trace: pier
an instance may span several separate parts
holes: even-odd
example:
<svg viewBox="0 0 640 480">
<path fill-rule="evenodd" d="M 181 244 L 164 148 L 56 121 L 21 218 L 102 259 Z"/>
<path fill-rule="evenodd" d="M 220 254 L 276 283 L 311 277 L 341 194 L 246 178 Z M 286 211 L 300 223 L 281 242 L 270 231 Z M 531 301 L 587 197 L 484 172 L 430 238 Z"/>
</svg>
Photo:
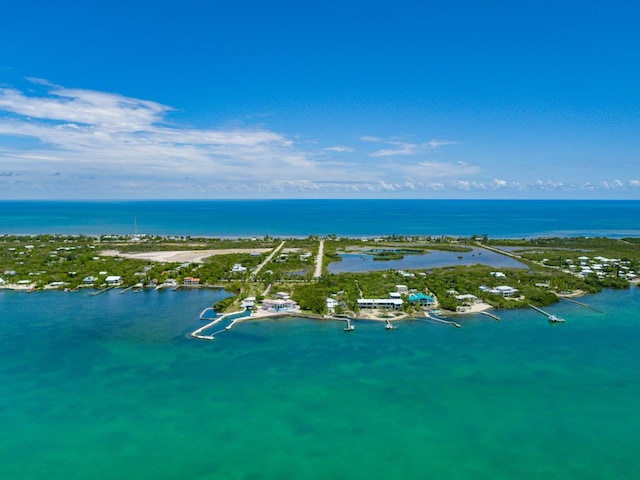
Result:
<svg viewBox="0 0 640 480">
<path fill-rule="evenodd" d="M 350 318 L 348 317 L 346 317 L 342 320 L 346 321 L 347 325 L 343 330 L 347 332 L 351 332 L 351 331 L 355 330 L 355 326 L 352 323 Z"/>
<path fill-rule="evenodd" d="M 191 337 L 203 340 L 214 340 L 216 335 L 230 330 L 237 321 L 242 320 L 239 318 L 233 318 L 229 324 L 222 329 L 217 331 L 210 335 L 204 335 L 201 333 L 230 318 L 231 317 L 239 315 L 245 312 L 244 310 L 239 311 L 228 313 L 214 319 L 209 323 L 197 329 L 190 334 Z M 214 309 L 210 307 L 203 310 L 200 315 L 200 320 L 208 320 L 202 316 L 207 312 Z"/>
<path fill-rule="evenodd" d="M 567 301 L 584 307 L 599 313 L 604 313 L 604 312 L 591 306 L 587 304 L 570 298 L 564 297 L 559 297 L 562 299 Z"/>
<path fill-rule="evenodd" d="M 565 320 L 547 312 L 541 309 L 530 304 L 529 303 L 529 307 L 548 317 L 549 322 L 554 323 L 564 323 Z"/>
<path fill-rule="evenodd" d="M 499 321 L 502 319 L 496 315 L 489 312 L 483 311 L 482 311 L 478 313 L 487 316 L 495 320 Z"/>
<path fill-rule="evenodd" d="M 91 293 L 92 296 L 96 296 L 101 294 L 116 287 L 116 285 L 112 285 L 110 286 L 109 286 L 96 292 Z"/>
<path fill-rule="evenodd" d="M 461 325 L 455 322 L 447 320 L 432 316 L 429 312 L 424 312 L 426 319 L 432 321 L 436 322 L 455 326 L 455 327 L 460 329 Z"/>
</svg>

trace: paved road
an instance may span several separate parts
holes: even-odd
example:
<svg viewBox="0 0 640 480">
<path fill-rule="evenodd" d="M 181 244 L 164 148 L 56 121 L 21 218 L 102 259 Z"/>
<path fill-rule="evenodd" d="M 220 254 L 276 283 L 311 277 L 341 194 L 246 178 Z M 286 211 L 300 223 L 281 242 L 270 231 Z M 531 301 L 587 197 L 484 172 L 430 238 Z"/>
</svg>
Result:
<svg viewBox="0 0 640 480">
<path fill-rule="evenodd" d="M 254 269 L 251 275 L 253 276 L 257 275 L 262 268 L 282 249 L 286 241 L 282 241 L 280 245 L 274 249 L 270 255 L 259 265 Z"/>
</svg>

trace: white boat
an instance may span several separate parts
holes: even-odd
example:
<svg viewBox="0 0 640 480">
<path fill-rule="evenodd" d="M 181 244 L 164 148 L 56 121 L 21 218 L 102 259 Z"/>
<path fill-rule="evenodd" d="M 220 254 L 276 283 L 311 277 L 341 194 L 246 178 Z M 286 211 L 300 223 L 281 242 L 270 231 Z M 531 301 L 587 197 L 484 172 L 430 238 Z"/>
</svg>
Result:
<svg viewBox="0 0 640 480">
<path fill-rule="evenodd" d="M 548 320 L 552 323 L 561 323 L 565 322 L 565 320 L 554 315 L 549 315 Z"/>
</svg>

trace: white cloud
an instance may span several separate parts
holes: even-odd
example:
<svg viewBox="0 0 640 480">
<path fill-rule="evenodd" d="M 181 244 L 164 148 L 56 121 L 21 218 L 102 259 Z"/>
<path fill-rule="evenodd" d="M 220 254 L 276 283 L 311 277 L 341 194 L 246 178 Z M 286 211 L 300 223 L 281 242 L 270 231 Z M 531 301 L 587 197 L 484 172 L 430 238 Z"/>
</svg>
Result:
<svg viewBox="0 0 640 480">
<path fill-rule="evenodd" d="M 337 152 L 352 152 L 355 150 L 351 147 L 345 146 L 334 146 L 332 147 L 328 147 L 323 149 L 324 151 Z"/>
<path fill-rule="evenodd" d="M 386 148 L 374 151 L 368 155 L 374 157 L 400 156 L 415 155 L 436 149 L 442 146 L 455 144 L 456 142 L 437 140 L 431 140 L 427 142 L 419 143 L 413 143 L 395 139 L 385 139 L 373 136 L 362 136 L 359 140 L 372 143 L 381 143 L 391 145 L 391 148 Z"/>
<path fill-rule="evenodd" d="M 400 138 L 360 137 L 360 141 L 375 144 L 377 149 L 362 158 L 342 154 L 356 151 L 350 145 L 337 145 L 321 148 L 322 141 L 285 135 L 265 128 L 189 128 L 169 121 L 173 107 L 117 94 L 56 86 L 35 78 L 32 82 L 41 93 L 26 92 L 11 88 L 0 88 L 0 190 L 0 198 L 164 198 L 292 196 L 418 196 L 422 193 L 473 195 L 517 195 L 571 192 L 638 192 L 640 180 L 600 179 L 592 183 L 570 183 L 557 179 L 527 181 L 487 177 L 487 169 L 480 164 L 431 158 L 431 152 L 452 142 L 437 140 L 413 143 Z M 398 161 L 395 156 L 419 156 Z"/>
</svg>

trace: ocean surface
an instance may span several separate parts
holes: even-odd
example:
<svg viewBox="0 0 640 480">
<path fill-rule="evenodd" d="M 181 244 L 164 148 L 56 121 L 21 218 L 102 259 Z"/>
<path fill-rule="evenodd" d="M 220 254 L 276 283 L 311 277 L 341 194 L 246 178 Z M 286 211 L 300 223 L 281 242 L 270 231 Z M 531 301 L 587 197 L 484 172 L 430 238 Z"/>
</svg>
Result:
<svg viewBox="0 0 640 480">
<path fill-rule="evenodd" d="M 567 321 L 555 326 L 534 310 L 498 311 L 500 322 L 479 315 L 461 318 L 462 328 L 416 320 L 400 322 L 398 330 L 387 331 L 377 322 L 356 322 L 356 331 L 346 334 L 339 322 L 285 319 L 244 323 L 208 342 L 190 339 L 188 333 L 202 325 L 198 313 L 228 294 L 217 290 L 146 291 L 141 293 L 110 291 L 96 297 L 84 292 L 0 292 L 0 479 L 155 479 L 159 480 L 252 479 L 576 479 L 639 479 L 638 436 L 640 429 L 640 290 L 605 291 L 582 299 L 597 311 L 564 301 L 547 309 Z M 53 233 L 86 234 L 133 233 L 135 221 L 140 233 L 221 236 L 338 234 L 343 235 L 460 235 L 487 234 L 494 237 L 528 237 L 542 235 L 639 236 L 640 202 L 376 201 L 215 201 L 209 202 L 0 202 L 0 233 Z"/>
<path fill-rule="evenodd" d="M 582 298 L 601 312 L 564 302 L 548 309 L 566 319 L 566 324 L 553 325 L 534 311 L 501 311 L 501 322 L 480 316 L 463 318 L 461 328 L 418 320 L 401 322 L 397 330 L 387 332 L 379 322 L 356 322 L 356 331 L 346 334 L 341 323 L 295 319 L 268 320 L 241 324 L 210 342 L 191 340 L 186 334 L 200 325 L 199 311 L 225 295 L 211 290 L 151 291 L 138 294 L 111 291 L 97 297 L 82 293 L 42 292 L 30 294 L 0 291 L 0 478 L 13 479 L 275 479 L 426 479 L 639 479 L 638 436 L 640 429 L 640 291 L 636 288 Z"/>
<path fill-rule="evenodd" d="M 459 235 L 466 236 L 487 234 L 495 238 L 545 236 L 640 236 L 640 201 L 440 200 L 245 200 L 231 201 L 212 200 L 208 201 L 123 201 L 101 202 L 0 201 L 0 234 L 19 234 L 50 233 L 95 235 L 106 234 L 130 234 L 135 232 L 151 234 L 224 237 L 281 236 L 301 236 L 334 234 L 344 236 L 415 235 Z"/>
</svg>

